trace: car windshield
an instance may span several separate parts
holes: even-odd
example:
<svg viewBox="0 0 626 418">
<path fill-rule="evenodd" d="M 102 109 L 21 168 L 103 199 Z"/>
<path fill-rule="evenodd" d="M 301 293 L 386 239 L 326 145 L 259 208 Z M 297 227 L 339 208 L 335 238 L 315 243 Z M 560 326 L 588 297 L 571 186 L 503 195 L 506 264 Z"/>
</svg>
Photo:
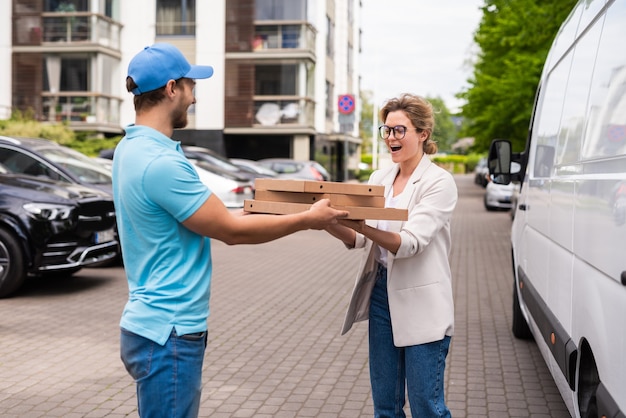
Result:
<svg viewBox="0 0 626 418">
<path fill-rule="evenodd" d="M 222 158 L 219 156 L 211 154 L 207 152 L 201 151 L 194 151 L 188 159 L 196 159 L 207 162 L 227 171 L 236 172 L 240 171 L 239 167 Z"/>
<path fill-rule="evenodd" d="M 43 148 L 38 150 L 41 155 L 53 162 L 63 167 L 72 173 L 82 181 L 91 184 L 107 184 L 112 182 L 110 171 L 106 168 L 85 155 L 69 148 L 57 147 L 52 147 L 48 148 Z"/>
</svg>

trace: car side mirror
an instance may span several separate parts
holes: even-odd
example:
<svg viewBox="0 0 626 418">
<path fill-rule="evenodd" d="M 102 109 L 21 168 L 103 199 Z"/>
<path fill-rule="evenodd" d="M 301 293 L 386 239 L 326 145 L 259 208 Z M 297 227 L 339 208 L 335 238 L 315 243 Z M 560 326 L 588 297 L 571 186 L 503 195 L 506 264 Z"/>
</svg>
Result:
<svg viewBox="0 0 626 418">
<path fill-rule="evenodd" d="M 511 170 L 512 166 L 511 162 L 512 158 L 512 149 L 510 141 L 506 140 L 495 140 L 491 142 L 488 158 L 488 163 L 489 173 L 494 183 L 499 184 L 509 184 L 511 181 Z M 518 163 L 516 167 L 518 173 L 520 168 Z"/>
</svg>

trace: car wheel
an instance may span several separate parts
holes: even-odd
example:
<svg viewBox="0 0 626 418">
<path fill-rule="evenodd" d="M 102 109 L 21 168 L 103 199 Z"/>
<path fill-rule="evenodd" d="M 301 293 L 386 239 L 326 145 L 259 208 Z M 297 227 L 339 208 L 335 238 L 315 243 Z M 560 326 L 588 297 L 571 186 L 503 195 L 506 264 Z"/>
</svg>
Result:
<svg viewBox="0 0 626 418">
<path fill-rule="evenodd" d="M 0 297 L 5 297 L 16 291 L 22 284 L 26 278 L 25 257 L 19 242 L 10 232 L 0 228 Z"/>
</svg>

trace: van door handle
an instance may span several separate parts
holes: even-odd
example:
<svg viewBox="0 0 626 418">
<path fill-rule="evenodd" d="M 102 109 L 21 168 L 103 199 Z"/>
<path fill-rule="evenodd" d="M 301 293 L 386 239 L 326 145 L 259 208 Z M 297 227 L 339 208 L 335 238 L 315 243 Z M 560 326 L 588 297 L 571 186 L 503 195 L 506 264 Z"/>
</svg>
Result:
<svg viewBox="0 0 626 418">
<path fill-rule="evenodd" d="M 526 208 L 528 208 L 526 204 L 519 204 L 518 207 L 518 209 L 524 211 L 528 209 Z"/>
</svg>

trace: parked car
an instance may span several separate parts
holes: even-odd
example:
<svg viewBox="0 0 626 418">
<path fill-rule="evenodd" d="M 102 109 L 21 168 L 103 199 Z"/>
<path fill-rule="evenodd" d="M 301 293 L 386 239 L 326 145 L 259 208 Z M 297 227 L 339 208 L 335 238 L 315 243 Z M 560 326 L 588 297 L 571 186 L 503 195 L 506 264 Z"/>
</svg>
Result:
<svg viewBox="0 0 626 418">
<path fill-rule="evenodd" d="M 28 276 L 52 274 L 71 274 L 86 266 L 95 265 L 115 259 L 119 250 L 119 245 L 114 232 L 115 214 L 112 197 L 102 190 L 65 182 L 50 180 L 46 178 L 11 173 L 5 166 L 0 167 L 0 297 L 6 297 L 18 290 Z"/>
<path fill-rule="evenodd" d="M 230 160 L 231 162 L 244 170 L 250 171 L 261 175 L 265 177 L 272 178 L 277 177 L 278 173 L 268 168 L 263 166 L 256 161 L 247 159 L 231 158 Z"/>
<path fill-rule="evenodd" d="M 311 160 L 305 161 L 281 158 L 260 159 L 258 163 L 278 173 L 278 177 L 283 178 L 300 179 L 320 181 L 330 181 L 330 175 L 326 169 L 319 163 Z"/>
<path fill-rule="evenodd" d="M 489 182 L 488 176 L 489 172 L 487 164 L 487 158 L 483 156 L 478 162 L 474 170 L 474 183 L 483 187 L 486 187 Z"/>
<path fill-rule="evenodd" d="M 212 192 L 216 194 L 227 208 L 239 208 L 243 207 L 244 200 L 254 198 L 254 185 L 253 181 L 256 176 L 241 169 L 233 164 L 227 159 L 212 151 L 206 148 L 193 146 L 182 146 L 187 158 L 194 166 L 202 182 L 210 188 Z M 114 155 L 114 149 L 100 151 L 98 159 L 112 160 Z"/>
<path fill-rule="evenodd" d="M 254 179 L 264 176 L 259 174 L 245 170 L 232 163 L 229 159 L 208 148 L 197 146 L 191 146 L 183 145 L 182 148 L 185 156 L 191 161 L 215 173 L 222 174 L 228 174 L 254 182 Z"/>
<path fill-rule="evenodd" d="M 242 208 L 244 204 L 244 200 L 254 198 L 254 185 L 250 180 L 242 179 L 237 176 L 226 173 L 219 173 L 211 171 L 201 165 L 196 164 L 192 161 L 200 179 L 209 189 L 219 197 L 226 207 L 231 208 Z"/>
<path fill-rule="evenodd" d="M 49 140 L 43 139 L 0 136 L 0 163 L 6 166 L 11 172 L 44 177 L 63 182 L 80 184 L 85 186 L 98 188 L 110 194 L 112 193 L 112 182 L 110 169 L 91 158 L 77 151 Z"/>
<path fill-rule="evenodd" d="M 516 184 L 512 182 L 506 185 L 500 184 L 490 181 L 485 188 L 484 201 L 485 210 L 491 211 L 500 210 L 507 211 L 511 209 L 513 204 L 512 199 Z"/>
</svg>

